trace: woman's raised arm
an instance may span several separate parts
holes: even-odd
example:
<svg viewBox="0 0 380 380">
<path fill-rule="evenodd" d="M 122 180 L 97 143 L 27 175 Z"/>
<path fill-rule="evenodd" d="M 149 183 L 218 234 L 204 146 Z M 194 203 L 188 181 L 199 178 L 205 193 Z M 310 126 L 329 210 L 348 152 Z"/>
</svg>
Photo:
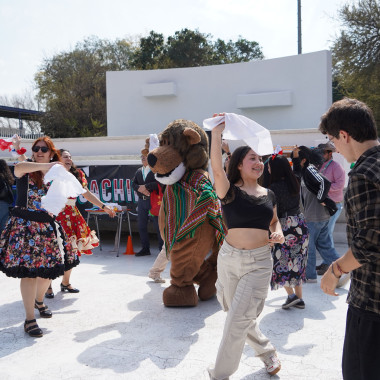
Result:
<svg viewBox="0 0 380 380">
<path fill-rule="evenodd" d="M 215 189 L 217 194 L 220 199 L 224 198 L 228 190 L 229 190 L 230 184 L 228 180 L 222 164 L 222 152 L 221 148 L 222 140 L 222 133 L 225 127 L 224 123 L 219 124 L 219 125 L 212 129 L 211 133 L 212 137 L 211 142 L 211 154 L 210 152 L 211 163 L 215 184 Z"/>
</svg>

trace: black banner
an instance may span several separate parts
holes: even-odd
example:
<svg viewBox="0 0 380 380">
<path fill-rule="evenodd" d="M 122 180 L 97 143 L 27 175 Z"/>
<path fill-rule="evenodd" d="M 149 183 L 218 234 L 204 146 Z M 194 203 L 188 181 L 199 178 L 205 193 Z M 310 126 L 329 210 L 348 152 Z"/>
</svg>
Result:
<svg viewBox="0 0 380 380">
<path fill-rule="evenodd" d="M 115 165 L 111 166 L 105 165 L 99 166 L 89 166 L 80 168 L 85 173 L 88 183 L 88 189 L 98 197 L 103 203 L 116 203 L 122 206 L 128 206 L 129 209 L 135 210 L 137 202 L 137 198 L 132 186 L 132 181 L 137 170 L 142 165 Z M 85 209 L 94 207 L 83 196 L 79 196 L 77 202 L 77 206 L 81 213 L 85 215 Z"/>
</svg>

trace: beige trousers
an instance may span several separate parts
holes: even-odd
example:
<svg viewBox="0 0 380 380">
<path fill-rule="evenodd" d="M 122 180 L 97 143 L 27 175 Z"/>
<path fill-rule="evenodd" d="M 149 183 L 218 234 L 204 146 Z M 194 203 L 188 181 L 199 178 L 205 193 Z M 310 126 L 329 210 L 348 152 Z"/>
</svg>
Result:
<svg viewBox="0 0 380 380">
<path fill-rule="evenodd" d="M 218 272 L 218 279 L 216 284 L 218 300 L 227 315 L 222 338 L 214 368 L 209 370 L 211 376 L 216 380 L 226 379 L 238 369 L 245 342 L 251 345 L 258 357 L 263 360 L 275 353 L 275 349 L 268 339 L 261 332 L 257 323 L 257 319 L 262 311 L 269 287 L 273 266 L 270 245 L 251 250 L 242 250 L 236 249 L 224 241 L 222 248 L 219 252 L 217 268 Z"/>
<path fill-rule="evenodd" d="M 162 248 L 148 274 L 149 278 L 156 279 L 156 278 L 160 278 L 161 273 L 164 271 L 168 263 L 170 258 L 167 258 L 166 254 L 165 243 Z"/>
</svg>

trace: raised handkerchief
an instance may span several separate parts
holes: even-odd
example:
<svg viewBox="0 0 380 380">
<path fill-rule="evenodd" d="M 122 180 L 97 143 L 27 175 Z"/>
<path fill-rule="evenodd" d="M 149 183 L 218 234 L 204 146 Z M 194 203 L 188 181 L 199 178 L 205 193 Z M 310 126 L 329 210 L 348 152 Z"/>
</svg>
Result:
<svg viewBox="0 0 380 380">
<path fill-rule="evenodd" d="M 66 170 L 62 165 L 56 164 L 45 174 L 44 179 L 45 184 L 52 182 L 46 195 L 41 198 L 41 204 L 43 208 L 54 215 L 58 215 L 61 210 L 65 207 L 68 198 L 75 198 L 81 194 L 85 193 L 86 191 L 75 177 L 75 176 Z"/>
<path fill-rule="evenodd" d="M 226 113 L 222 116 L 218 116 L 206 119 L 203 122 L 203 126 L 205 130 L 211 130 L 218 125 L 223 122 L 225 123 L 225 128 L 223 132 L 223 138 L 230 140 L 242 140 L 249 146 L 260 156 L 267 155 L 273 153 L 273 145 L 269 130 L 252 120 L 244 116 L 232 113 Z"/>
</svg>

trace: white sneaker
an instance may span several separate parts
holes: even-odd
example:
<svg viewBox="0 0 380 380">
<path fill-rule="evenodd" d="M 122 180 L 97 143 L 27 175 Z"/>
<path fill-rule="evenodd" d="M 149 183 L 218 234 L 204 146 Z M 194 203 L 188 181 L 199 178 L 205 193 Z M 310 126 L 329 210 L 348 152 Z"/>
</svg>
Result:
<svg viewBox="0 0 380 380">
<path fill-rule="evenodd" d="M 161 278 L 159 274 L 158 276 L 151 275 L 149 272 L 148 277 L 150 278 L 156 283 L 164 283 L 166 282 L 165 279 Z"/>
<path fill-rule="evenodd" d="M 266 367 L 266 369 L 269 375 L 274 375 L 279 372 L 281 368 L 281 364 L 278 358 L 276 353 L 274 353 L 268 357 L 264 360 L 264 363 Z"/>
<path fill-rule="evenodd" d="M 338 283 L 336 287 L 337 288 L 343 287 L 346 283 L 347 284 L 350 279 L 350 273 L 346 273 L 348 274 L 342 274 L 342 275 L 339 279 Z"/>
</svg>

